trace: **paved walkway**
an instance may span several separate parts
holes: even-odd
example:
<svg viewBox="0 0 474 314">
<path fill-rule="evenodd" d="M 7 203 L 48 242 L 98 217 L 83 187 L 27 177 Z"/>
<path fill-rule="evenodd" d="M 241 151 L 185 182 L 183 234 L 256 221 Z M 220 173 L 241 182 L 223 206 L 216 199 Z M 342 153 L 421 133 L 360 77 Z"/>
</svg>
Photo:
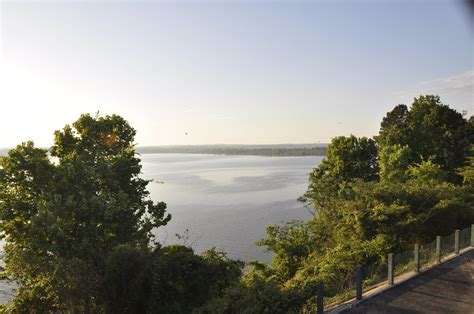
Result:
<svg viewBox="0 0 474 314">
<path fill-rule="evenodd" d="M 426 313 L 434 314 L 437 313 L 474 313 L 474 250 L 470 250 L 464 254 L 450 261 L 444 263 L 375 296 L 366 301 L 357 304 L 354 308 L 343 311 L 343 313 Z"/>
</svg>

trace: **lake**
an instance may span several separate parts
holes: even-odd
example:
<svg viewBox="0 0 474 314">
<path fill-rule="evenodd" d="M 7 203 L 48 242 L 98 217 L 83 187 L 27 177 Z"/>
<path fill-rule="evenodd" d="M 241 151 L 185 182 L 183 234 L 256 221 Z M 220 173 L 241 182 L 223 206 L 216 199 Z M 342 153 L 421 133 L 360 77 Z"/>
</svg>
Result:
<svg viewBox="0 0 474 314">
<path fill-rule="evenodd" d="M 226 251 L 230 257 L 245 260 L 257 260 L 269 262 L 272 255 L 261 247 L 256 246 L 255 242 L 264 237 L 266 226 L 283 223 L 290 220 L 308 220 L 311 216 L 308 211 L 295 200 L 307 190 L 308 176 L 312 169 L 319 164 L 324 157 L 318 156 L 288 157 L 237 156 L 185 154 L 145 154 L 141 156 L 143 167 L 143 178 L 157 180 L 147 185 L 153 200 L 166 202 L 172 219 L 167 226 L 159 228 L 156 232 L 157 239 L 164 244 L 184 244 L 192 246 L 197 253 L 213 247 Z"/>
</svg>

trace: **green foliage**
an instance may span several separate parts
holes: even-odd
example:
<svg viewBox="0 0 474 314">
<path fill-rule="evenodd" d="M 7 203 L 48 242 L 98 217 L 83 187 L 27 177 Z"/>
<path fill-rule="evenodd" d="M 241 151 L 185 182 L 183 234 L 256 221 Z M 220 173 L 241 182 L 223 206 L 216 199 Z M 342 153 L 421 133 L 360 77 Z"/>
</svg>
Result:
<svg viewBox="0 0 474 314">
<path fill-rule="evenodd" d="M 409 140 L 407 130 L 409 127 L 409 123 L 408 119 L 409 111 L 408 106 L 401 104 L 396 106 L 395 106 L 393 110 L 387 113 L 387 115 L 382 119 L 379 135 L 375 138 L 379 145 L 384 146 L 389 146 L 398 144 L 403 146 L 408 144 Z"/>
<path fill-rule="evenodd" d="M 220 297 L 226 288 L 238 282 L 242 272 L 243 262 L 228 259 L 225 253 L 212 249 L 205 252 L 200 255 L 196 255 L 191 248 L 178 245 L 156 248 L 153 252 L 125 245 L 117 247 L 108 258 L 105 280 L 105 285 L 110 288 L 106 291 L 106 312 L 111 313 L 187 313 L 200 306 L 213 297 Z"/>
<path fill-rule="evenodd" d="M 274 253 L 272 264 L 255 270 L 260 276 L 257 282 L 269 282 L 268 286 L 277 285 L 281 291 L 291 291 L 307 301 L 298 302 L 299 310 L 311 304 L 310 296 L 316 296 L 318 283 L 324 282 L 326 296 L 331 298 L 344 293 L 346 289 L 353 289 L 352 282 L 356 266 L 384 262 L 387 254 L 411 250 L 413 244 L 431 241 L 435 236 L 451 234 L 454 229 L 469 226 L 474 220 L 474 192 L 473 177 L 474 159 L 467 156 L 473 137 L 473 123 L 467 121 L 457 112 L 442 104 L 437 96 L 419 96 L 410 109 L 404 105 L 397 105 L 382 121 L 380 133 L 376 138 L 377 146 L 372 139 L 351 137 L 336 137 L 328 147 L 326 159 L 310 174 L 308 190 L 300 200 L 307 206 L 314 209 L 315 215 L 309 222 L 292 222 L 282 226 L 271 226 L 267 228 L 267 237 L 258 243 Z M 246 287 L 251 287 L 255 278 L 250 277 Z"/>
<path fill-rule="evenodd" d="M 56 131 L 54 144 L 50 150 L 51 158 L 46 150 L 35 148 L 31 141 L 18 146 L 2 159 L 0 174 L 0 226 L 5 243 L 5 273 L 20 286 L 12 308 L 18 311 L 27 311 L 33 308 L 66 311 L 100 310 L 104 302 L 103 297 L 107 288 L 103 284 L 105 268 L 109 255 L 118 246 L 126 244 L 146 249 L 153 238 L 152 229 L 166 224 L 170 218 L 165 211 L 165 203 L 152 203 L 146 190 L 147 181 L 140 178 L 140 160 L 136 157 L 133 146 L 134 130 L 120 116 L 95 117 L 83 115 L 71 126 L 67 125 L 62 131 Z"/>
<path fill-rule="evenodd" d="M 280 313 L 300 313 L 302 309 L 312 307 L 314 309 L 314 299 L 294 289 L 286 289 L 260 269 L 260 267 L 266 267 L 260 264 L 259 267 L 252 268 L 242 279 L 239 283 L 233 285 L 225 290 L 224 295 L 214 298 L 203 306 L 195 310 L 194 313 L 209 314 L 227 313 L 232 314 L 243 313 L 250 314 L 269 313 L 267 314 Z"/>
<path fill-rule="evenodd" d="M 418 164 L 413 166 L 409 166 L 407 172 L 410 177 L 417 180 L 421 183 L 433 182 L 437 183 L 441 183 L 446 179 L 447 175 L 446 171 L 444 171 L 440 165 L 433 162 L 433 158 L 429 158 L 428 160 L 422 161 Z"/>
<path fill-rule="evenodd" d="M 129 245 L 121 245 L 114 248 L 112 252 L 110 253 L 106 262 L 106 267 L 104 279 L 104 286 L 107 287 L 104 298 L 106 301 L 105 307 L 107 313 L 146 313 L 149 301 L 151 297 L 153 280 L 150 275 L 152 270 L 152 255 L 148 250 L 142 249 Z"/>
<path fill-rule="evenodd" d="M 378 164 L 377 163 L 377 149 L 374 141 L 365 137 L 359 138 L 352 135 L 348 137 L 340 136 L 333 139 L 327 150 L 327 158 L 321 163 L 321 167 L 318 167 L 322 175 L 328 175 L 336 178 L 342 181 L 349 181 L 353 179 L 360 178 L 366 180 L 372 180 L 377 179 Z"/>
<path fill-rule="evenodd" d="M 334 138 L 327 148 L 327 158 L 323 160 L 319 166 L 310 174 L 308 190 L 300 200 L 313 207 L 318 214 L 330 205 L 333 199 L 339 195 L 344 189 L 347 183 L 357 179 L 362 179 L 366 181 L 376 180 L 378 176 L 377 147 L 374 140 L 363 137 L 359 138 L 352 135 L 348 137 L 341 136 Z"/>
<path fill-rule="evenodd" d="M 407 145 L 403 146 L 396 144 L 382 147 L 379 152 L 380 174 L 381 180 L 392 181 L 397 181 L 399 182 L 407 180 L 407 174 L 406 172 L 411 162 L 411 150 Z"/>
<path fill-rule="evenodd" d="M 150 312 L 157 313 L 189 313 L 192 309 L 203 305 L 206 301 L 212 297 L 219 297 L 225 288 L 238 281 L 242 271 L 243 263 L 238 261 L 229 260 L 223 252 L 212 249 L 200 255 L 195 255 L 191 248 L 183 246 L 173 245 L 164 248 L 156 253 L 153 263 L 152 295 L 151 298 L 152 302 Z"/>
<path fill-rule="evenodd" d="M 316 240 L 315 235 L 311 234 L 311 229 L 304 223 L 300 221 L 288 222 L 285 226 L 280 226 L 276 225 L 267 227 L 267 237 L 258 242 L 257 245 L 266 246 L 267 249 L 275 253 L 273 260 L 276 273 L 280 282 L 286 281 L 287 280 L 294 276 L 302 262 L 314 249 L 312 243 Z"/>
<path fill-rule="evenodd" d="M 459 177 L 456 173 L 457 168 L 462 167 L 469 152 L 469 147 L 474 135 L 474 129 L 473 124 L 464 119 L 461 114 L 441 102 L 438 96 L 428 95 L 415 98 L 410 110 L 404 105 L 397 106 L 383 119 L 379 135 L 375 138 L 381 148 L 395 145 L 408 146 L 411 153 L 411 162 L 416 163 L 432 158 L 435 163 L 441 166 L 443 170 L 447 171 L 449 181 L 459 182 Z"/>
<path fill-rule="evenodd" d="M 466 185 L 474 186 L 474 145 L 471 145 L 470 155 L 467 159 L 466 165 L 462 168 L 460 169 L 459 173 L 463 178 L 463 183 Z M 471 120 L 474 120 L 472 118 L 471 116 Z"/>
</svg>

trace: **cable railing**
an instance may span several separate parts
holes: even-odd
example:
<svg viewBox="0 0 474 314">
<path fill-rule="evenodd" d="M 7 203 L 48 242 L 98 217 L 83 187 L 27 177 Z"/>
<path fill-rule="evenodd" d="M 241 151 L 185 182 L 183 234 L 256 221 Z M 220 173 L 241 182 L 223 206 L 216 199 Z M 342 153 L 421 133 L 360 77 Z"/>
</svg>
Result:
<svg viewBox="0 0 474 314">
<path fill-rule="evenodd" d="M 453 233 L 443 237 L 438 235 L 434 241 L 421 244 L 415 244 L 413 250 L 408 250 L 396 253 L 391 253 L 380 261 L 367 265 L 360 265 L 353 270 L 353 276 L 349 275 L 344 281 L 333 284 L 330 286 L 339 287 L 335 290 L 331 289 L 331 296 L 324 296 L 325 288 L 321 285 L 317 295 L 318 302 L 317 313 L 324 313 L 325 304 L 329 304 L 328 308 L 336 308 L 344 304 L 363 299 L 363 294 L 375 294 L 382 287 L 394 285 L 409 278 L 409 275 L 414 275 L 430 268 L 440 263 L 449 256 L 454 256 L 459 254 L 464 249 L 470 247 L 474 247 L 474 223 L 471 226 L 463 229 L 458 229 Z"/>
</svg>

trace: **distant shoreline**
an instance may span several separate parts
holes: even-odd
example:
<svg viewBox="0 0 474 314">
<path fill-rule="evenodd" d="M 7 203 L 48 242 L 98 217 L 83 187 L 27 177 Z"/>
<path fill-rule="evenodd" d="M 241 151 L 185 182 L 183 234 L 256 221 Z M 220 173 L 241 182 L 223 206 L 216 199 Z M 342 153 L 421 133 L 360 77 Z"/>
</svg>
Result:
<svg viewBox="0 0 474 314">
<path fill-rule="evenodd" d="M 216 145 L 180 145 L 158 146 L 136 146 L 136 152 L 140 154 L 165 153 L 194 154 L 234 155 L 272 156 L 279 157 L 304 156 L 325 156 L 326 154 L 327 144 L 277 144 L 255 145 L 214 144 Z M 0 148 L 0 156 L 7 154 L 10 148 Z"/>
<path fill-rule="evenodd" d="M 137 147 L 136 151 L 141 154 L 162 153 L 198 154 L 232 155 L 243 155 L 266 156 L 284 157 L 297 156 L 325 156 L 327 147 L 322 145 L 314 144 L 319 146 L 306 147 L 298 145 L 194 145 L 172 146 L 159 146 Z"/>
</svg>

